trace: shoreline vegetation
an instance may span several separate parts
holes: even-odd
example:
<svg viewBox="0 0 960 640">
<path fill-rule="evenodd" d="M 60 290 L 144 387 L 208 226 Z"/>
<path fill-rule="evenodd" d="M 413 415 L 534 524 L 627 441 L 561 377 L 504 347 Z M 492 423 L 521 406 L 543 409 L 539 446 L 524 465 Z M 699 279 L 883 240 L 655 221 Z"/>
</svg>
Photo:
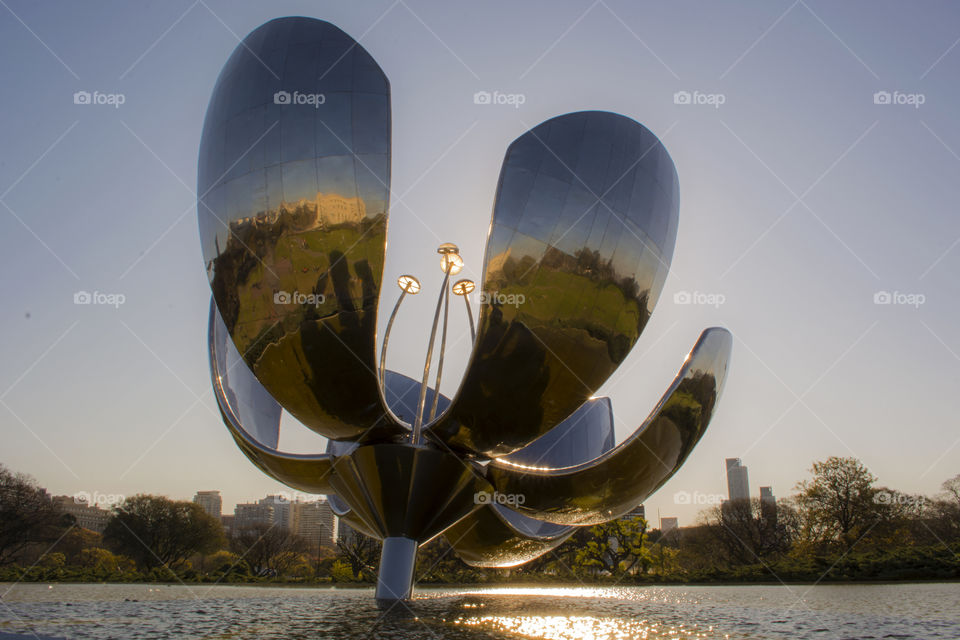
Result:
<svg viewBox="0 0 960 640">
<path fill-rule="evenodd" d="M 559 547 L 524 565 L 510 569 L 482 569 L 465 565 L 442 536 L 420 547 L 415 577 L 420 587 L 613 586 L 716 586 L 796 584 L 875 584 L 960 581 L 960 474 L 944 482 L 940 493 L 933 497 L 909 495 L 877 485 L 877 478 L 857 459 L 832 457 L 812 465 L 811 477 L 797 484 L 795 495 L 775 502 L 749 499 L 710 504 L 700 512 L 696 526 L 664 531 L 650 528 L 644 517 L 630 516 L 597 526 L 580 528 Z M 10 472 L 0 464 L 0 582 L 286 586 L 291 587 L 370 587 L 377 579 L 380 543 L 355 532 L 338 540 L 336 550 L 317 546 L 274 524 L 225 534 L 221 523 L 193 503 L 174 501 L 161 496 L 136 495 L 115 506 L 103 534 L 80 528 L 72 517 L 61 511 L 31 477 Z"/>
</svg>

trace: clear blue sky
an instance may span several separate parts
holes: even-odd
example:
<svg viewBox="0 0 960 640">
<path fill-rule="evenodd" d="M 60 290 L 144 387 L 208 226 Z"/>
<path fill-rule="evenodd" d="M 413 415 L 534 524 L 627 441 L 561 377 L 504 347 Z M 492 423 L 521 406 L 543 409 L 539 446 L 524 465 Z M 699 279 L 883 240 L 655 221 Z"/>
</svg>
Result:
<svg viewBox="0 0 960 640">
<path fill-rule="evenodd" d="M 673 269 L 659 306 L 635 350 L 600 393 L 612 396 L 620 439 L 642 422 L 704 326 L 726 325 L 735 335 L 733 368 L 721 406 L 706 436 L 678 475 L 646 504 L 649 510 L 691 521 L 697 508 L 674 504 L 674 492 L 724 493 L 723 458 L 741 455 L 750 470 L 751 492 L 770 484 L 778 496 L 788 495 L 814 461 L 830 455 L 857 455 L 887 486 L 928 494 L 960 470 L 960 431 L 952 402 L 960 375 L 958 270 L 960 266 L 960 126 L 955 115 L 960 101 L 960 6 L 953 2 L 842 2 L 444 2 L 34 2 L 3 0 L 0 5 L 0 88 L 0 251 L 3 304 L 0 308 L 0 463 L 35 475 L 51 492 L 162 493 L 189 499 L 197 489 L 221 489 L 227 506 L 282 488 L 246 462 L 220 423 L 209 388 L 205 341 L 209 292 L 199 248 L 195 206 L 196 162 L 203 115 L 217 74 L 240 38 L 272 17 L 300 14 L 326 19 L 358 38 L 390 77 L 393 93 L 393 191 L 386 282 L 407 271 L 421 276 L 428 294 L 411 300 L 397 323 L 390 366 L 412 375 L 422 367 L 434 295 L 442 276 L 432 247 L 442 241 L 456 242 L 477 279 L 499 166 L 507 144 L 531 126 L 566 111 L 603 108 L 633 117 L 664 139 L 680 175 L 681 213 Z M 453 394 L 467 357 L 467 323 L 455 306 L 444 392 Z M 295 451 L 321 451 L 325 442 L 288 421 L 280 443 Z M 482 90 L 524 94 L 522 106 L 474 105 L 473 94 Z M 123 294 L 123 306 L 73 304 L 80 290 Z M 73 104 L 77 90 L 125 96 L 120 107 Z M 721 306 L 674 304 L 674 295 L 682 291 L 723 295 Z M 873 303 L 880 290 L 925 296 L 922 306 Z M 674 104 L 678 91 L 722 96 L 723 105 Z M 900 97 L 922 94 L 923 104 L 874 104 L 878 90 Z M 382 304 L 393 305 L 396 290 L 388 285 Z"/>
</svg>

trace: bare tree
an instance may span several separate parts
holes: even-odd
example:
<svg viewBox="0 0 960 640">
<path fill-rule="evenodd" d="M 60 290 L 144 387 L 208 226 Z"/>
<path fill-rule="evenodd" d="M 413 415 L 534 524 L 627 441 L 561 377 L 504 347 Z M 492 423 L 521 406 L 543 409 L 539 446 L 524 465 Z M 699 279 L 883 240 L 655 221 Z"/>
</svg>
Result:
<svg viewBox="0 0 960 640">
<path fill-rule="evenodd" d="M 232 550 L 244 559 L 256 575 L 276 575 L 290 554 L 298 554 L 306 552 L 310 546 L 306 540 L 290 532 L 287 528 L 274 524 L 263 524 L 242 528 L 231 539 Z"/>
<path fill-rule="evenodd" d="M 755 564 L 787 551 L 794 539 L 797 527 L 796 513 L 792 508 L 782 502 L 774 506 L 767 505 L 757 498 L 728 501 L 713 507 L 707 512 L 707 519 L 708 530 L 723 548 L 730 562 L 734 564 Z"/>
<path fill-rule="evenodd" d="M 378 570 L 381 550 L 381 542 L 357 532 L 352 533 L 337 540 L 337 544 L 340 558 L 350 564 L 354 576 L 361 577 L 366 573 L 368 578 L 375 579 Z"/>
</svg>

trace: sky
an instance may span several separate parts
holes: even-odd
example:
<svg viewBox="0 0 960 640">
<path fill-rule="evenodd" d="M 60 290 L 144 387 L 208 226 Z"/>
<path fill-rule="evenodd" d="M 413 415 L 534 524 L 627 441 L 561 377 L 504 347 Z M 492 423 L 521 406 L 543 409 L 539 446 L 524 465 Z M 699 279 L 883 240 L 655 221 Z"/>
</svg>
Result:
<svg viewBox="0 0 960 640">
<path fill-rule="evenodd" d="M 449 240 L 461 246 L 466 275 L 478 281 L 500 163 L 510 141 L 552 116 L 585 109 L 610 110 L 636 119 L 660 137 L 676 164 L 680 182 L 680 222 L 672 267 L 659 304 L 634 350 L 597 394 L 611 396 L 619 440 L 638 427 L 671 381 L 703 328 L 724 325 L 734 334 L 732 365 L 723 397 L 709 430 L 679 473 L 646 502 L 648 516 L 679 516 L 683 526 L 725 493 L 724 458 L 740 457 L 749 469 L 751 493 L 770 485 L 778 497 L 789 497 L 815 461 L 834 455 L 859 457 L 886 487 L 929 495 L 960 471 L 960 426 L 950 401 L 960 378 L 960 284 L 960 122 L 960 6 L 952 2 L 864 1 L 624 2 L 217 2 L 37 2 L 0 0 L 0 274 L 0 464 L 32 475 L 53 494 L 131 495 L 145 491 L 189 500 L 197 490 L 220 489 L 228 512 L 233 504 L 285 490 L 246 461 L 222 425 L 210 387 L 206 343 L 209 291 L 198 239 L 195 192 L 198 148 L 205 109 L 220 69 L 242 37 L 274 16 L 305 15 L 330 21 L 361 42 L 391 80 L 393 117 L 392 192 L 385 283 L 402 273 L 418 274 L 427 294 L 404 304 L 391 341 L 390 367 L 412 376 L 422 369 L 435 297 L 442 278 L 434 246 Z M 469 355 L 468 322 L 453 308 L 442 392 L 453 395 Z M 285 418 L 280 443 L 288 451 L 323 452 L 325 440 Z M 522 96 L 522 104 L 474 104 L 479 90 Z M 105 104 L 74 104 L 77 91 L 99 92 Z M 103 304 L 74 304 L 80 291 L 97 292 Z M 384 285 L 381 306 L 392 307 L 397 290 Z"/>
</svg>

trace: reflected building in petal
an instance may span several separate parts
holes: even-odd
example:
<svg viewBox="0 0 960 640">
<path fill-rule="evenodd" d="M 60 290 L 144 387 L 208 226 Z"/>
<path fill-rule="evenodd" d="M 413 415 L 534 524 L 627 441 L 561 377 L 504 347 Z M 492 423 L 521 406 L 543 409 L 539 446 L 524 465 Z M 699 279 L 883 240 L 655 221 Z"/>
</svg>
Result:
<svg viewBox="0 0 960 640">
<path fill-rule="evenodd" d="M 601 110 L 558 115 L 530 129 L 509 145 L 501 168 L 480 283 L 454 278 L 464 265 L 457 246 L 446 242 L 436 249 L 444 280 L 435 305 L 422 378 L 413 379 L 387 367 L 390 331 L 402 305 L 421 304 L 419 279 L 406 273 L 396 280 L 400 290 L 383 336 L 376 335 L 382 292 L 390 186 L 391 121 L 389 81 L 367 50 L 328 22 L 306 18 L 280 18 L 253 30 L 230 56 L 214 88 L 203 129 L 198 178 L 200 238 L 212 291 L 209 321 L 211 379 L 223 420 L 239 449 L 263 472 L 297 490 L 327 496 L 330 510 L 354 532 L 384 541 L 377 599 L 388 601 L 410 597 L 417 546 L 442 534 L 462 559 L 475 566 L 510 568 L 556 548 L 576 530 L 631 513 L 679 469 L 708 427 L 726 378 L 732 341 L 726 329 L 704 330 L 654 410 L 627 439 L 616 445 L 611 401 L 593 394 L 629 356 L 649 321 L 669 271 L 677 231 L 679 186 L 674 164 L 657 136 L 633 119 Z M 464 298 L 474 348 L 463 379 L 452 398 L 440 393 L 452 294 Z M 328 440 L 325 452 L 288 454 L 278 448 L 282 412 Z M 468 298 L 475 289 L 482 303 L 476 320 Z"/>
</svg>

